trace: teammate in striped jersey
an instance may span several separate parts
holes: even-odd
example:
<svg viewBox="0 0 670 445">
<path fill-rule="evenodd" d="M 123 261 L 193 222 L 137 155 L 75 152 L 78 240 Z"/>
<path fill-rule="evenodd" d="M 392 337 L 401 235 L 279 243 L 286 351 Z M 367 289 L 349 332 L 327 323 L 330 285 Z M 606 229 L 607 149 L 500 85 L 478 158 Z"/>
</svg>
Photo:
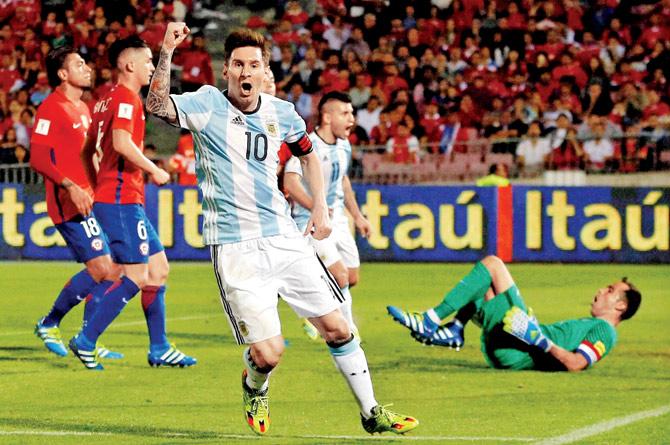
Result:
<svg viewBox="0 0 670 445">
<path fill-rule="evenodd" d="M 249 427 L 257 434 L 266 434 L 270 426 L 268 391 L 270 373 L 278 364 L 284 348 L 277 308 L 278 294 L 301 316 L 310 318 L 325 340 L 338 369 L 346 380 L 358 402 L 364 428 L 370 433 L 387 431 L 403 433 L 416 427 L 418 423 L 415 419 L 390 412 L 376 402 L 365 355 L 338 308 L 342 295 L 332 277 L 319 261 L 304 236 L 311 232 L 315 239 L 324 239 L 331 232 L 324 192 L 320 162 L 306 133 L 305 124 L 290 103 L 261 92 L 269 57 L 264 36 L 249 30 L 231 32 L 224 44 L 225 54 L 223 76 L 229 88 L 222 92 L 212 86 L 203 86 L 196 92 L 177 95 L 169 95 L 170 64 L 173 51 L 186 37 L 189 31 L 184 23 L 169 23 L 147 100 L 147 109 L 174 125 L 189 129 L 193 133 L 196 150 L 196 170 L 203 197 L 203 235 L 205 243 L 209 245 L 222 303 L 237 343 L 249 345 L 242 354 L 245 366 L 242 380 L 244 412 Z M 300 157 L 304 174 L 311 187 L 314 204 L 305 232 L 301 234 L 291 216 L 289 206 L 277 186 L 278 149 L 285 141 L 294 155 Z"/>
<path fill-rule="evenodd" d="M 110 241 L 110 246 L 116 263 L 122 265 L 124 275 L 109 288 L 91 319 L 69 343 L 70 348 L 88 369 L 102 369 L 92 349 L 100 336 L 139 291 L 149 333 L 148 363 L 152 366 L 188 367 L 196 364 L 197 360 L 184 354 L 168 341 L 166 330 L 165 292 L 169 268 L 164 248 L 144 209 L 144 172 L 159 186 L 169 181 L 169 174 L 157 166 L 144 155 L 145 116 L 139 93 L 142 87 L 148 85 L 154 69 L 151 50 L 138 36 L 132 36 L 114 42 L 109 49 L 110 63 L 118 72 L 118 83 L 94 106 L 92 127 L 82 157 L 89 180 L 95 187 L 94 211 Z"/>
<path fill-rule="evenodd" d="M 358 282 L 360 262 L 356 244 L 349 228 L 349 222 L 344 210 L 347 209 L 352 216 L 356 227 L 365 238 L 371 231 L 370 223 L 360 211 L 347 174 L 351 161 L 351 146 L 348 140 L 349 134 L 355 123 L 350 97 L 344 93 L 333 91 L 324 95 L 318 104 L 319 125 L 310 135 L 314 149 L 321 161 L 326 192 L 326 200 L 333 225 L 333 231 L 329 237 L 323 240 L 309 239 L 317 254 L 336 280 L 345 298 L 341 309 L 353 331 L 357 332 L 352 313 L 352 300 L 349 288 Z M 292 214 L 299 228 L 303 230 L 310 216 L 310 210 L 313 204 L 308 185 L 302 179 L 302 171 L 298 157 L 292 157 L 287 164 L 284 179 L 285 187 L 295 202 Z"/>
<path fill-rule="evenodd" d="M 546 325 L 540 324 L 527 308 L 514 281 L 503 261 L 494 256 L 488 256 L 478 263 L 445 297 L 439 305 L 422 313 L 407 312 L 393 306 L 387 308 L 393 319 L 410 330 L 414 338 L 423 343 L 459 348 L 463 343 L 463 326 L 471 319 L 482 328 L 481 349 L 490 366 L 502 369 L 530 369 L 560 371 L 579 371 L 592 366 L 606 356 L 616 344 L 617 338 L 616 328 L 620 322 L 633 316 L 639 307 L 642 295 L 626 278 L 598 290 L 591 305 L 591 317 L 568 320 Z M 452 312 L 457 312 L 455 319 L 444 325 L 440 324 Z"/>
<path fill-rule="evenodd" d="M 68 355 L 62 340 L 59 327 L 62 318 L 75 306 L 85 299 L 84 322 L 90 319 L 95 310 L 97 303 L 119 273 L 112 260 L 106 236 L 101 230 L 96 217 L 92 212 L 93 192 L 80 161 L 80 156 L 91 120 L 89 109 L 81 99 L 83 91 L 91 86 L 91 70 L 80 55 L 71 47 L 64 46 L 47 53 L 46 64 L 49 81 L 54 90 L 40 106 L 36 116 L 36 125 L 31 140 L 31 166 L 44 176 L 48 214 L 66 242 L 77 262 L 84 263 L 86 267 L 71 278 L 61 291 L 48 314 L 37 322 L 34 332 L 44 343 L 48 350 L 60 356 Z M 110 358 L 123 358 L 121 354 L 99 347 L 98 356 Z"/>
</svg>

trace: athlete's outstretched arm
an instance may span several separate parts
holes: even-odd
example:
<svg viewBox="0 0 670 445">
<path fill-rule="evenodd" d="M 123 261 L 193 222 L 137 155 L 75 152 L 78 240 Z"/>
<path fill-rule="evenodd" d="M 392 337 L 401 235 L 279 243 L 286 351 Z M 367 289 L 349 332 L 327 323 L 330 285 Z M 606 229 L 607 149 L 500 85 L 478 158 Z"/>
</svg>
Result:
<svg viewBox="0 0 670 445">
<path fill-rule="evenodd" d="M 307 190 L 303 187 L 302 180 L 302 176 L 297 173 L 291 172 L 284 172 L 284 187 L 294 201 L 310 211 L 313 205 L 313 201 Z"/>
<path fill-rule="evenodd" d="M 140 148 L 133 142 L 131 133 L 123 129 L 114 129 L 112 132 L 114 150 L 128 161 L 148 174 L 157 185 L 162 185 L 168 182 L 170 178 L 169 174 L 164 170 L 160 168 L 145 156 Z"/>
<path fill-rule="evenodd" d="M 345 174 L 342 179 L 342 183 L 344 194 L 344 203 L 346 208 L 349 212 L 354 220 L 355 225 L 362 236 L 366 238 L 370 235 L 371 229 L 370 223 L 360 210 L 348 176 Z"/>
<path fill-rule="evenodd" d="M 300 157 L 302 171 L 312 193 L 313 204 L 311 210 L 311 214 L 305 231 L 305 235 L 311 233 L 314 238 L 318 240 L 324 239 L 328 237 L 332 230 L 329 219 L 325 196 L 323 179 L 320 160 L 314 151 L 312 151 L 307 154 Z"/>
<path fill-rule="evenodd" d="M 175 49 L 186 37 L 190 31 L 184 22 L 174 22 L 168 24 L 161 49 L 159 59 L 151 81 L 149 91 L 146 102 L 147 111 L 165 120 L 172 125 L 178 124 L 177 119 L 177 113 L 174 105 L 169 96 L 170 88 L 170 68 L 172 55 Z"/>
<path fill-rule="evenodd" d="M 97 172 L 95 163 L 94 158 L 96 151 L 96 145 L 97 134 L 96 137 L 88 136 L 85 141 L 84 146 L 80 155 L 83 167 L 87 177 L 90 185 L 94 189 L 96 188 L 97 180 Z"/>
<path fill-rule="evenodd" d="M 576 372 L 585 369 L 588 365 L 587 361 L 582 354 L 574 352 L 569 351 L 559 346 L 554 344 L 552 348 L 549 350 L 548 354 L 552 356 L 559 361 L 564 365 L 567 371 Z"/>
<path fill-rule="evenodd" d="M 54 163 L 53 159 L 50 154 L 51 148 L 45 145 L 37 143 L 33 143 L 31 147 L 31 155 L 30 164 L 33 169 L 58 186 L 65 188 L 68 192 L 79 213 L 83 216 L 87 216 L 91 212 L 93 201 L 90 195 L 83 189 L 63 174 L 63 173 Z"/>
</svg>

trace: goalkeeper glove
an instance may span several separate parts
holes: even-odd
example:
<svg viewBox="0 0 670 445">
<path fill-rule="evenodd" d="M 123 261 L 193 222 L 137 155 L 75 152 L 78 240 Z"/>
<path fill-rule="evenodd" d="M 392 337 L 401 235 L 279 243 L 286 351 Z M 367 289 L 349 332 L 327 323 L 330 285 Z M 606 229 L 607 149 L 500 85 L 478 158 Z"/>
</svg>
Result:
<svg viewBox="0 0 670 445">
<path fill-rule="evenodd" d="M 537 319 L 530 309 L 528 314 L 518 307 L 514 306 L 506 312 L 503 322 L 503 327 L 504 331 L 512 335 L 527 344 L 537 347 L 548 353 L 554 343 L 542 333 Z"/>
</svg>

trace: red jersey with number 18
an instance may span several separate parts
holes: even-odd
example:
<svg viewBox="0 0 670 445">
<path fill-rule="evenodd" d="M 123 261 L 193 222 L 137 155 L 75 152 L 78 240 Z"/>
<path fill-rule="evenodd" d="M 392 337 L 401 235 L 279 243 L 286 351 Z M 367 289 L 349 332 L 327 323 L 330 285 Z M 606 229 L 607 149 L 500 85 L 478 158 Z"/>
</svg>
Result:
<svg viewBox="0 0 670 445">
<path fill-rule="evenodd" d="M 96 104 L 93 111 L 93 122 L 91 126 L 91 137 L 96 137 L 96 146 L 99 168 L 97 175 L 97 185 L 95 191 L 95 202 L 118 204 L 144 204 L 144 182 L 142 170 L 128 161 L 115 151 L 113 145 L 113 131 L 118 129 L 128 131 L 131 135 L 132 140 L 143 152 L 144 148 L 145 118 L 142 102 L 139 95 L 119 83 Z"/>
<path fill-rule="evenodd" d="M 48 96 L 40 106 L 35 117 L 35 125 L 31 139 L 31 166 L 45 177 L 47 208 L 48 213 L 55 225 L 71 219 L 80 213 L 72 202 L 68 191 L 60 185 L 64 178 L 68 178 L 92 195 L 93 191 L 90 186 L 83 167 L 80 157 L 91 118 L 88 108 L 83 101 L 72 102 L 58 88 Z"/>
</svg>

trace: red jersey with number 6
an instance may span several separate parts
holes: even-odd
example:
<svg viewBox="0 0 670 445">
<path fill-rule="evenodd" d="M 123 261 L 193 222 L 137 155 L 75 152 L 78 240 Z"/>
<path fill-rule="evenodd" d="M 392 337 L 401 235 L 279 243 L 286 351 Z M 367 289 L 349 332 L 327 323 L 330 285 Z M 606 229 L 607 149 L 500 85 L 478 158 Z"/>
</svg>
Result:
<svg viewBox="0 0 670 445">
<path fill-rule="evenodd" d="M 53 93 L 48 96 L 40 106 L 35 117 L 35 124 L 31 140 L 31 166 L 45 177 L 47 211 L 55 225 L 71 219 L 79 213 L 76 207 L 71 200 L 68 190 L 60 185 L 66 177 L 93 196 L 93 191 L 90 186 L 82 164 L 80 156 L 91 119 L 88 108 L 83 101 L 72 102 L 57 88 Z"/>
<path fill-rule="evenodd" d="M 142 103 L 139 94 L 119 84 L 96 103 L 93 112 L 90 137 L 96 137 L 96 157 L 99 164 L 95 194 L 95 202 L 118 204 L 144 204 L 144 184 L 143 173 L 141 169 L 128 161 L 113 149 L 113 130 L 124 130 L 130 133 L 133 142 L 143 151 L 144 149 L 145 117 Z"/>
</svg>

